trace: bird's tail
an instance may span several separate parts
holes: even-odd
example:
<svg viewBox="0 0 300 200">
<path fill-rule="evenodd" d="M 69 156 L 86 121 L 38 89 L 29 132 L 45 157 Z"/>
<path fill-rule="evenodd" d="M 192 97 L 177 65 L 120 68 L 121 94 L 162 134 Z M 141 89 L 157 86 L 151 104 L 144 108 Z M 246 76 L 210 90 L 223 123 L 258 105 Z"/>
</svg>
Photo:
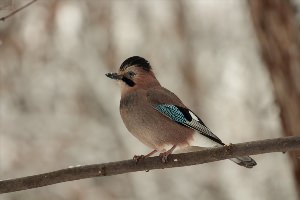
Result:
<svg viewBox="0 0 300 200">
<path fill-rule="evenodd" d="M 251 168 L 255 166 L 256 165 L 258 164 L 255 161 L 255 160 L 248 156 L 242 156 L 244 157 L 240 157 L 229 159 L 239 165 L 247 168 Z"/>
</svg>

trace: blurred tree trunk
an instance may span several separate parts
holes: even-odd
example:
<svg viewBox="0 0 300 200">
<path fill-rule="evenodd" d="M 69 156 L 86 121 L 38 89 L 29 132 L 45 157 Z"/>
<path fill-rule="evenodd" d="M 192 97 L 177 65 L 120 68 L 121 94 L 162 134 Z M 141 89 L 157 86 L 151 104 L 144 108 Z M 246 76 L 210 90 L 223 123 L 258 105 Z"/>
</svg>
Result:
<svg viewBox="0 0 300 200">
<path fill-rule="evenodd" d="M 249 0 L 250 10 L 257 35 L 260 45 L 262 57 L 268 70 L 273 83 L 275 97 L 280 110 L 280 116 L 284 133 L 286 135 L 300 135 L 300 39 L 299 41 L 300 34 L 295 15 L 295 10 L 290 0 Z M 300 194 L 300 151 L 296 152 L 292 152 L 291 155 L 294 166 L 294 171 L 298 190 L 298 194 Z"/>
</svg>

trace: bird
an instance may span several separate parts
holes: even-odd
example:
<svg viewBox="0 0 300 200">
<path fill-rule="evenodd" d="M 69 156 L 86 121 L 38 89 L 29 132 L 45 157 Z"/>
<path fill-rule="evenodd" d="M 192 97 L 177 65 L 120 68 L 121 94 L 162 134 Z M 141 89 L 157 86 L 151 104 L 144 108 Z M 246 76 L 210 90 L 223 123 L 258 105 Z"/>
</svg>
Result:
<svg viewBox="0 0 300 200">
<path fill-rule="evenodd" d="M 209 148 L 226 146 L 204 123 L 201 119 L 180 100 L 174 93 L 163 87 L 157 79 L 149 62 L 145 58 L 138 56 L 133 56 L 126 59 L 120 66 L 118 72 L 111 72 L 104 75 L 115 80 L 119 83 L 121 90 L 121 96 L 119 108 L 121 117 L 128 131 L 146 146 L 153 150 L 149 153 L 145 155 L 134 156 L 134 160 L 138 161 L 151 156 L 156 153 L 160 153 L 163 162 L 167 162 L 169 154 L 179 152 L 186 152 L 197 151 L 205 148 Z M 230 159 L 230 160 L 241 166 L 248 168 L 253 168 L 256 164 L 255 160 L 248 156 L 242 156 Z"/>
</svg>

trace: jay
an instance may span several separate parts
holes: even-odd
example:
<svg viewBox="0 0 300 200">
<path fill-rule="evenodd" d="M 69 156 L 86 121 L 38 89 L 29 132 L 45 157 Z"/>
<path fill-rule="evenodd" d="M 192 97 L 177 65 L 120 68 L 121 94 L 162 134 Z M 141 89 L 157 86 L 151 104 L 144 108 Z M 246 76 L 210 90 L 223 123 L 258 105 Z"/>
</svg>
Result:
<svg viewBox="0 0 300 200">
<path fill-rule="evenodd" d="M 148 157 L 159 151 L 163 162 L 166 162 L 169 155 L 173 152 L 187 152 L 196 151 L 204 148 L 219 147 L 225 145 L 204 123 L 195 113 L 185 106 L 183 102 L 173 93 L 160 85 L 153 72 L 150 63 L 144 58 L 138 56 L 134 56 L 125 60 L 121 65 L 118 73 L 109 73 L 105 76 L 117 80 L 120 84 L 121 89 L 120 112 L 123 121 L 127 129 L 139 140 L 144 144 L 154 150 L 146 155 L 136 156 L 133 158 L 137 161 L 142 158 Z M 244 156 L 230 159 L 236 163 L 247 168 L 251 168 L 257 164 L 250 156 Z"/>
</svg>

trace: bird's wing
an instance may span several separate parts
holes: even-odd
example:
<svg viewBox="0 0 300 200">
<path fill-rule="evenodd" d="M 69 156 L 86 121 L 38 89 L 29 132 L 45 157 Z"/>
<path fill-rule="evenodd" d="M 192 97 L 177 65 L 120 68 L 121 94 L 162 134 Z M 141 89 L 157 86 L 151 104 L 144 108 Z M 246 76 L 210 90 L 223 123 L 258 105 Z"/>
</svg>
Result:
<svg viewBox="0 0 300 200">
<path fill-rule="evenodd" d="M 204 136 L 220 144 L 224 145 L 222 141 L 215 135 L 209 129 L 203 122 L 200 118 L 185 106 L 182 102 L 175 94 L 163 87 L 158 87 L 147 90 L 146 94 L 147 98 L 147 101 L 151 104 L 153 108 L 173 121 L 179 124 L 193 129 L 197 131 Z"/>
<path fill-rule="evenodd" d="M 220 144 L 224 145 L 224 144 L 217 136 L 213 134 L 210 130 L 203 122 L 199 117 L 190 110 L 186 108 L 179 106 L 171 104 L 157 104 L 152 107 L 173 121 L 193 129 L 197 131 L 204 136 Z"/>
</svg>

